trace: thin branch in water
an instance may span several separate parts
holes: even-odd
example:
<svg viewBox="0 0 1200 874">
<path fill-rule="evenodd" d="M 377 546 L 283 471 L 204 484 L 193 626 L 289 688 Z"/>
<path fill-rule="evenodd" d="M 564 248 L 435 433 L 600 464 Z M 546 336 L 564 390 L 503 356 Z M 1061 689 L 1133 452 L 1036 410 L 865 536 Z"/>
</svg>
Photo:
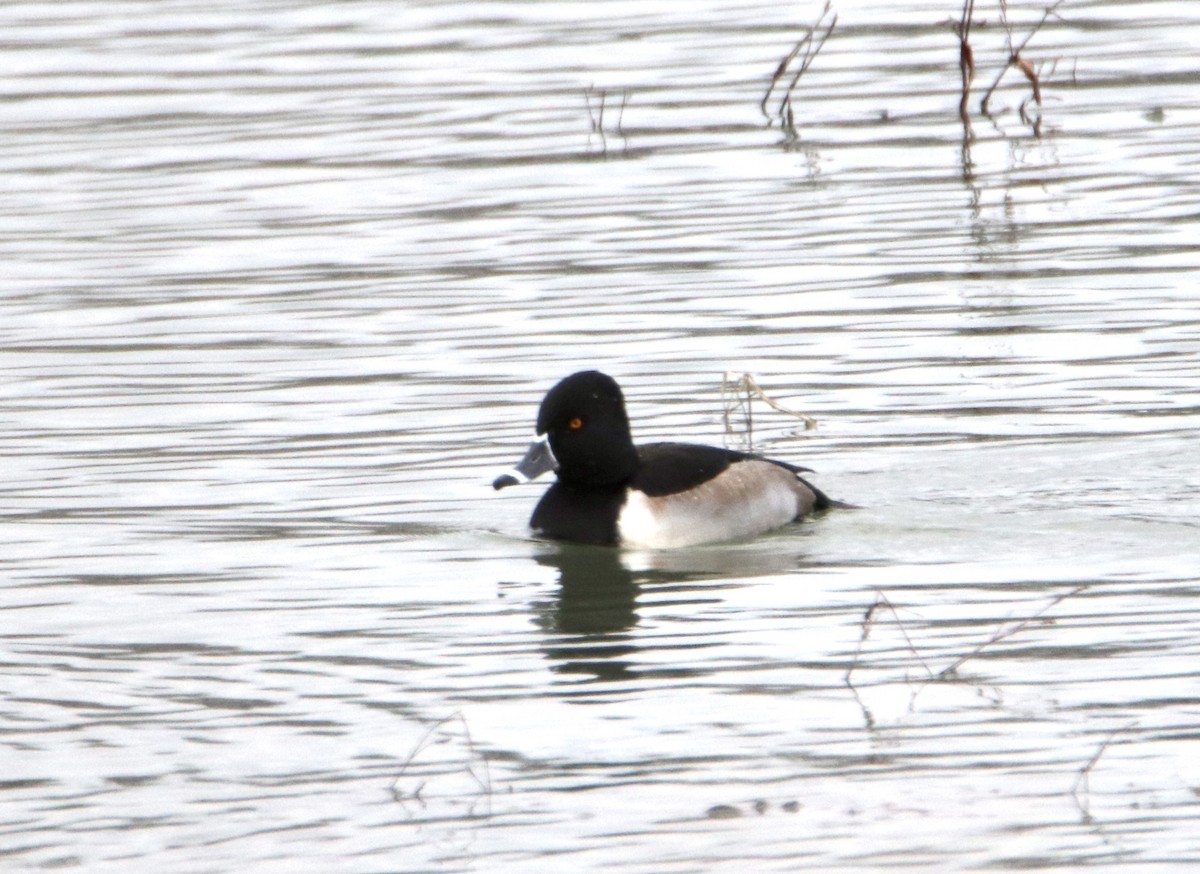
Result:
<svg viewBox="0 0 1200 874">
<path fill-rule="evenodd" d="M 735 376 L 732 372 L 726 371 L 722 379 L 721 390 L 724 430 L 727 435 L 733 434 L 735 430 L 731 420 L 731 414 L 738 410 L 742 413 L 747 442 L 752 443 L 753 437 L 753 413 L 751 404 L 752 398 L 748 385 L 748 374 L 743 373 Z"/>
<path fill-rule="evenodd" d="M 927 674 L 930 680 L 934 679 L 935 675 L 916 648 L 895 606 L 883 592 L 877 592 L 876 601 L 868 608 L 863 617 L 859 641 L 856 646 L 854 657 L 843 678 L 845 683 L 853 689 L 851 676 L 858 667 L 863 647 L 869 636 L 876 620 L 877 615 L 881 609 L 887 609 L 892 615 L 896 626 L 905 642 L 906 646 Z"/>
<path fill-rule="evenodd" d="M 813 34 L 821 25 L 822 20 L 831 10 L 831 4 L 827 2 L 817 22 L 813 27 L 805 41 L 807 45 L 800 65 L 794 74 L 785 92 L 789 100 L 804 73 L 808 70 L 823 47 L 836 25 L 838 17 L 835 12 L 828 25 L 818 38 L 814 39 Z"/>
<path fill-rule="evenodd" d="M 871 711 L 863 700 L 852 679 L 852 674 L 858 666 L 863 647 L 870 633 L 876 613 L 886 600 L 880 592 L 876 601 L 865 611 L 861 625 L 860 636 L 856 646 L 852 662 L 847 668 L 843 678 L 844 683 L 854 697 L 863 715 L 864 721 L 868 729 L 873 729 L 875 725 L 875 720 Z"/>
<path fill-rule="evenodd" d="M 765 403 L 774 410 L 802 421 L 806 430 L 813 430 L 817 425 L 817 420 L 809 415 L 791 410 L 768 396 L 749 373 L 736 373 L 727 370 L 722 377 L 721 394 L 723 409 L 723 420 L 726 434 L 735 433 L 730 416 L 736 411 L 742 412 L 747 441 L 752 443 L 753 433 L 753 418 L 752 403 L 755 398 Z"/>
<path fill-rule="evenodd" d="M 863 647 L 870 634 L 876 613 L 886 602 L 885 596 L 880 592 L 876 600 L 865 612 L 861 624 L 860 636 L 855 649 L 853 660 L 847 669 L 843 678 L 844 683 L 854 691 L 854 687 L 851 678 L 853 672 L 858 666 Z"/>
<path fill-rule="evenodd" d="M 404 778 L 409 767 L 420 753 L 427 748 L 434 733 L 454 716 L 450 716 L 434 723 L 430 726 L 418 741 L 400 767 L 399 771 L 393 784 L 392 790 L 395 800 L 402 801 L 407 797 L 418 801 L 422 801 L 420 794 L 428 781 L 421 781 L 415 790 L 406 794 L 400 789 L 400 783 Z"/>
<path fill-rule="evenodd" d="M 487 756 L 477 749 L 464 716 L 459 712 L 458 717 L 461 722 L 469 756 L 465 769 L 466 773 L 476 782 L 484 796 L 488 799 L 490 812 L 490 802 L 492 795 L 492 786 L 490 774 L 490 768 Z M 482 778 L 477 774 L 474 768 L 475 761 L 482 762 Z"/>
<path fill-rule="evenodd" d="M 1045 9 L 1041 18 L 1025 37 L 1019 46 L 1013 47 L 1011 29 L 1006 22 L 1009 55 L 1008 60 L 984 95 L 980 105 L 980 111 L 985 115 L 989 115 L 988 107 L 991 98 L 1007 71 L 1013 67 L 1021 70 L 1031 85 L 1035 102 L 1040 106 L 1042 101 L 1041 96 L 1040 81 L 1036 70 L 1021 54 L 1034 37 L 1052 16 L 1057 17 L 1057 10 L 1064 0 L 1056 0 L 1053 4 Z"/>
<path fill-rule="evenodd" d="M 775 71 L 760 103 L 760 111 L 769 121 L 772 117 L 767 108 L 768 103 L 773 91 L 791 63 L 803 48 L 811 42 L 814 32 L 811 27 L 786 56 L 781 60 Z"/>
<path fill-rule="evenodd" d="M 1079 770 L 1071 789 L 1071 794 L 1086 822 L 1091 822 L 1090 803 L 1090 773 L 1110 746 L 1118 736 L 1132 729 L 1138 725 L 1138 720 L 1134 720 L 1129 723 L 1119 727 L 1110 732 L 1101 742 L 1091 757 Z"/>
<path fill-rule="evenodd" d="M 428 780 L 421 780 L 412 791 L 405 792 L 401 785 L 409 769 L 417 759 L 419 755 L 435 743 L 434 737 L 449 724 L 456 721 L 461 725 L 461 735 L 466 745 L 467 755 L 465 762 L 458 770 L 468 775 L 478 788 L 478 796 L 487 799 L 487 817 L 491 811 L 492 787 L 488 759 L 475 745 L 464 715 L 459 711 L 432 723 L 411 750 L 401 766 L 392 786 L 393 799 L 403 804 L 407 800 L 417 801 L 424 807 L 425 801 L 422 797 L 422 792 L 428 784 Z M 476 769 L 475 762 L 482 762 L 482 776 Z M 474 802 L 470 812 L 474 813 Z"/>
<path fill-rule="evenodd" d="M 1031 85 L 1032 95 L 1035 102 L 1038 106 L 1042 106 L 1042 101 L 1040 85 L 1039 73 L 1027 59 L 1019 56 L 1015 61 L 1015 64 L 1025 76 Z"/>
<path fill-rule="evenodd" d="M 591 132 L 603 134 L 603 118 L 606 92 L 591 86 L 584 91 L 584 99 L 588 114 Z M 597 99 L 598 107 L 593 109 L 592 99 L 594 95 Z"/>
<path fill-rule="evenodd" d="M 760 111 L 769 120 L 773 117 L 768 109 L 768 103 L 776 87 L 796 58 L 802 56 L 799 64 L 781 98 L 774 116 L 779 119 L 781 127 L 792 139 L 796 138 L 792 97 L 800 79 L 812 64 L 836 26 L 838 15 L 834 13 L 826 25 L 826 17 L 830 15 L 832 8 L 831 0 L 827 1 L 817 20 L 778 65 L 760 104 Z"/>
<path fill-rule="evenodd" d="M 609 131 L 606 131 L 605 115 L 609 102 L 610 92 L 605 89 L 598 89 L 594 85 L 584 90 L 584 99 L 589 119 L 591 133 L 599 136 L 602 153 L 607 155 L 607 138 Z M 615 126 L 615 132 L 624 142 L 623 118 L 630 99 L 631 93 L 630 89 L 621 89 L 621 101 L 617 111 L 617 116 Z"/>
<path fill-rule="evenodd" d="M 971 131 L 971 126 L 968 107 L 971 88 L 975 72 L 975 67 L 973 50 L 970 44 L 970 33 L 974 10 L 974 0 L 965 0 L 960 20 L 954 28 L 960 42 L 960 53 L 961 95 L 959 107 L 960 118 L 963 124 L 965 133 L 969 135 Z"/>
<path fill-rule="evenodd" d="M 843 677 L 843 682 L 851 692 L 862 712 L 868 729 L 873 729 L 875 725 L 874 716 L 862 697 L 853 679 L 854 672 L 858 669 L 864 646 L 882 609 L 886 609 L 891 613 L 896 627 L 902 636 L 909 651 L 924 670 L 927 676 L 925 683 L 932 682 L 935 678 L 928 664 L 916 648 L 897 609 L 881 590 L 877 595 L 876 601 L 866 610 L 863 616 L 859 640 L 856 646 L 853 658 Z M 905 681 L 910 687 L 909 710 L 913 708 L 917 696 L 924 685 L 918 686 L 913 692 L 911 682 L 906 670 Z"/>
<path fill-rule="evenodd" d="M 1083 584 L 1055 597 L 1034 614 L 1021 620 L 1006 628 L 1002 628 L 990 637 L 937 673 L 935 680 L 945 680 L 953 677 L 961 666 L 971 659 L 977 656 L 987 648 L 1018 633 L 1040 618 L 1047 612 L 1068 598 L 1080 593 L 1089 588 L 1091 584 Z"/>
</svg>

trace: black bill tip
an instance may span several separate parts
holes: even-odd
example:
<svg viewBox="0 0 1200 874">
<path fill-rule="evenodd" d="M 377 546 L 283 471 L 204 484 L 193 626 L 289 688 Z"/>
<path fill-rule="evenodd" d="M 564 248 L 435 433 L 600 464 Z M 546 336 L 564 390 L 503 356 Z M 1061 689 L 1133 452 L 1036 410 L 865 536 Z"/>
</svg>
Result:
<svg viewBox="0 0 1200 874">
<path fill-rule="evenodd" d="M 518 485 L 520 481 L 512 475 L 506 473 L 496 478 L 492 483 L 494 490 L 499 490 L 509 486 Z"/>
</svg>

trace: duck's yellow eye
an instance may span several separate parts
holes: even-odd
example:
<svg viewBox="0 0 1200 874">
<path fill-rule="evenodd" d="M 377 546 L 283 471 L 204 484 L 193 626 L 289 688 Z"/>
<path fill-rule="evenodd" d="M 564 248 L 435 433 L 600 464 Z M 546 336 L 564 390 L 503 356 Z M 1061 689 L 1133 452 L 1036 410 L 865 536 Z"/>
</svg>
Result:
<svg viewBox="0 0 1200 874">
<path fill-rule="evenodd" d="M 576 431 L 582 428 L 584 423 L 582 418 L 578 417 L 573 417 L 567 424 L 569 430 Z"/>
</svg>

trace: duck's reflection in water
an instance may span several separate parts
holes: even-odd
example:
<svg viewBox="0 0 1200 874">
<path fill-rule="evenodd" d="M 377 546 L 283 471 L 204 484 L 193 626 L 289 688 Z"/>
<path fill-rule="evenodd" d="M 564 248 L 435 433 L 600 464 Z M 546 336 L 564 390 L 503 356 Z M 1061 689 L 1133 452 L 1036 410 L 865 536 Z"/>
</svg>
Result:
<svg viewBox="0 0 1200 874">
<path fill-rule="evenodd" d="M 550 635 L 544 649 L 556 672 L 589 675 L 599 679 L 616 680 L 630 676 L 629 657 L 636 648 L 628 631 L 638 623 L 636 604 L 640 588 L 631 571 L 621 563 L 619 550 L 609 547 L 556 545 L 536 559 L 539 564 L 556 568 L 559 575 L 559 588 L 554 598 L 535 603 L 536 623 Z"/>
<path fill-rule="evenodd" d="M 664 587 L 672 591 L 672 604 L 712 602 L 726 585 L 739 585 L 739 578 L 792 571 L 806 562 L 793 551 L 764 554 L 729 546 L 670 552 L 628 553 L 612 547 L 548 544 L 546 551 L 536 556 L 537 563 L 558 570 L 559 584 L 555 597 L 534 602 L 535 623 L 549 635 L 543 648 L 557 672 L 588 675 L 603 680 L 632 679 L 640 673 L 631 666 L 636 653 L 644 644 L 632 630 L 639 624 L 638 603 L 646 587 Z"/>
</svg>

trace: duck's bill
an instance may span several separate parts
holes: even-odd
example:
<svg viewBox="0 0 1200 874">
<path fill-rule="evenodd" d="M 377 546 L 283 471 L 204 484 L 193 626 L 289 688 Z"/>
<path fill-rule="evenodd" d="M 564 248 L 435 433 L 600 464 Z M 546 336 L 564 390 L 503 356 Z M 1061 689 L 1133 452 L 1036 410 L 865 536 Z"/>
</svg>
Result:
<svg viewBox="0 0 1200 874">
<path fill-rule="evenodd" d="M 493 482 L 494 489 L 499 490 L 506 487 L 531 481 L 542 474 L 557 469 L 557 462 L 545 436 L 534 441 L 530 446 L 525 455 L 515 467 L 497 477 Z"/>
</svg>

